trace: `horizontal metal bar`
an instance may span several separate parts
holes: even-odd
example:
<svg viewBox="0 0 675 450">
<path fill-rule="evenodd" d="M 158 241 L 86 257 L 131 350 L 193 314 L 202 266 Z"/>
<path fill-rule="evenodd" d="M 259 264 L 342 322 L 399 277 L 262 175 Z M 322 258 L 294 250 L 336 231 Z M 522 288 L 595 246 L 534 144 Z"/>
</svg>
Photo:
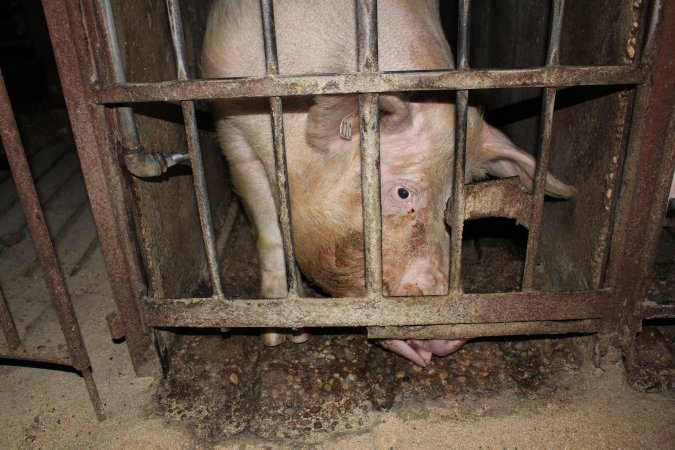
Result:
<svg viewBox="0 0 675 450">
<path fill-rule="evenodd" d="M 643 311 L 641 315 L 643 319 L 671 318 L 675 318 L 675 304 L 671 303 L 658 303 L 650 301 L 645 301 L 643 304 Z"/>
<path fill-rule="evenodd" d="M 117 84 L 107 87 L 99 85 L 95 87 L 95 101 L 99 104 L 117 104 L 156 101 L 178 101 L 192 99 L 284 96 L 353 93 L 478 89 L 520 87 L 559 87 L 589 85 L 631 85 L 644 83 L 649 69 L 645 65 L 562 67 L 545 67 L 510 70 L 484 70 L 369 73 L 365 72 L 335 75 L 277 76 L 229 79 L 187 80 Z"/>
<path fill-rule="evenodd" d="M 610 329 L 607 320 L 597 319 L 587 319 L 583 320 L 553 321 L 535 321 L 504 323 L 437 325 L 430 326 L 368 327 L 368 337 L 378 339 L 466 339 L 493 336 L 535 335 L 602 332 Z"/>
<path fill-rule="evenodd" d="M 11 350 L 7 345 L 0 344 L 0 359 L 9 359 L 31 361 L 41 362 L 69 366 L 73 366 L 74 364 L 67 346 L 50 347 L 40 346 L 21 346 L 15 350 Z"/>
<path fill-rule="evenodd" d="M 388 297 L 378 296 L 350 298 L 332 298 L 240 299 L 197 298 L 177 299 L 145 299 L 142 303 L 143 315 L 147 325 L 157 327 L 305 327 L 421 325 L 464 323 L 498 323 L 549 320 L 599 319 L 609 317 L 613 308 L 611 302 L 611 290 L 577 292 L 520 292 L 485 294 L 464 294 L 453 292 L 444 296 L 408 297 Z"/>
</svg>

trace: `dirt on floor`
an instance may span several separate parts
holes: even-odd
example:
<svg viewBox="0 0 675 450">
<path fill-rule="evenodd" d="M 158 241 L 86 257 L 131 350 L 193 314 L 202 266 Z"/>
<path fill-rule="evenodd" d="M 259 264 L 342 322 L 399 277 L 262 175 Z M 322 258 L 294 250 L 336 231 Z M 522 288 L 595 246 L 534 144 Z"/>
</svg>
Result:
<svg viewBox="0 0 675 450">
<path fill-rule="evenodd" d="M 38 183 L 47 216 L 92 363 L 95 378 L 108 419 L 98 423 L 81 377 L 69 369 L 3 361 L 0 370 L 1 423 L 0 448 L 337 448 L 602 447 L 675 448 L 675 360 L 672 322 L 652 322 L 638 336 L 635 364 L 624 370 L 620 355 L 611 353 L 599 369 L 593 363 L 593 336 L 542 337 L 474 340 L 454 355 L 436 359 L 424 370 L 367 340 L 363 330 L 317 330 L 307 343 L 264 348 L 255 331 L 179 330 L 166 377 L 135 377 L 125 343 L 112 343 L 104 316 L 115 309 L 88 207 L 82 208 L 82 182 L 71 146 L 30 138 L 26 145 L 34 168 L 46 167 Z M 6 240 L 0 242 L 0 280 L 22 336 L 32 344 L 54 345 L 64 341 L 49 303 L 31 245 L 8 189 L 0 191 L 0 206 L 7 209 L 0 222 Z M 480 223 L 466 231 L 463 283 L 466 291 L 508 291 L 518 286 L 524 255 L 522 231 L 507 221 L 485 228 Z M 247 220 L 239 214 L 224 255 L 248 255 L 225 263 L 224 283 L 233 295 L 255 296 L 258 283 L 253 239 Z M 674 286 L 673 233 L 666 232 L 649 296 L 656 302 L 668 297 Z M 48 119 L 20 117 L 24 127 L 68 126 L 62 110 L 46 108 Z M 321 294 L 306 285 L 313 296 Z M 2 172 L 0 183 L 9 179 Z"/>
</svg>

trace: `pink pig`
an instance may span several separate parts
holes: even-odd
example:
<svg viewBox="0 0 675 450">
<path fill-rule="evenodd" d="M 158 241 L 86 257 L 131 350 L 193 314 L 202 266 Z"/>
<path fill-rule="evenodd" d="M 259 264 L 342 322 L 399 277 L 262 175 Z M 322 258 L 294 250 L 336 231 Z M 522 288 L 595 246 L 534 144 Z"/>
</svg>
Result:
<svg viewBox="0 0 675 450">
<path fill-rule="evenodd" d="M 452 187 L 455 108 L 448 95 L 420 93 L 380 95 L 380 143 L 383 252 L 383 277 L 385 294 L 394 296 L 446 294 L 448 290 L 449 236 L 443 217 Z M 354 122 L 351 140 L 340 135 L 340 123 L 359 112 L 356 95 L 285 99 L 284 118 L 294 240 L 297 262 L 304 275 L 333 296 L 355 296 L 364 293 L 363 248 L 358 117 Z M 287 294 L 283 249 L 272 186 L 275 174 L 268 100 L 221 100 L 212 102 L 222 149 L 229 163 L 234 185 L 255 227 L 264 298 L 280 298 Z M 357 47 L 354 0 L 276 1 L 274 12 L 280 74 L 335 73 L 356 72 Z M 379 65 L 382 71 L 453 69 L 453 55 L 441 28 L 436 1 L 388 0 L 378 2 Z M 202 57 L 202 73 L 205 78 L 265 76 L 265 62 L 259 1 L 216 0 L 210 13 Z M 491 175 L 500 177 L 519 176 L 526 188 L 531 189 L 535 163 L 532 157 L 515 146 L 507 137 L 487 124 L 475 108 L 469 108 L 466 165 L 467 183 Z M 385 340 L 381 345 L 425 367 L 434 355 L 444 356 L 457 350 L 465 342 L 454 340 Z M 548 175 L 546 194 L 569 199 L 576 190 Z M 262 334 L 265 345 L 276 345 L 284 339 L 275 329 Z M 301 334 L 293 339 L 300 342 L 307 337 Z"/>
</svg>

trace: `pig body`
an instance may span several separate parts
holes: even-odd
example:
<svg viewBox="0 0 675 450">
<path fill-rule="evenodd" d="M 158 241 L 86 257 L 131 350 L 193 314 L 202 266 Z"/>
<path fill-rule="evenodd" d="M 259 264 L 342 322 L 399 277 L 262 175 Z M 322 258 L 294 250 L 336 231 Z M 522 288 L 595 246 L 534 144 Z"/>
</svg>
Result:
<svg viewBox="0 0 675 450">
<path fill-rule="evenodd" d="M 389 295 L 438 295 L 446 293 L 449 261 L 449 235 L 442 216 L 451 193 L 454 144 L 454 106 L 446 96 L 413 93 L 380 95 L 380 146 L 384 292 Z M 332 296 L 360 295 L 364 292 L 363 245 L 360 178 L 360 162 L 357 97 L 347 95 L 284 99 L 284 119 L 294 241 L 298 266 L 306 276 Z M 221 145 L 229 164 L 234 185 L 256 229 L 262 282 L 261 293 L 266 298 L 284 297 L 287 292 L 284 257 L 273 192 L 275 173 L 268 100 L 218 100 L 212 103 Z M 355 9 L 353 0 L 327 0 L 319 2 L 288 0 L 274 4 L 279 74 L 347 73 L 356 71 L 357 50 Z M 436 2 L 391 0 L 378 2 L 379 65 L 382 71 L 452 69 L 453 55 L 441 29 Z M 259 1 L 216 0 L 210 14 L 202 58 L 202 75 L 207 78 L 265 76 L 265 62 Z M 534 159 L 514 146 L 503 134 L 486 124 L 475 108 L 470 108 L 468 119 L 466 182 L 487 176 L 520 176 L 525 186 L 531 188 Z M 432 354 L 445 355 L 457 349 L 462 342 L 435 340 L 431 341 L 385 341 L 384 346 L 423 366 L 428 363 Z M 548 176 L 547 194 L 565 198 L 573 195 L 574 189 Z M 340 124 L 351 117 L 354 126 L 351 140 L 340 136 Z M 279 335 L 268 333 L 262 337 L 269 344 L 279 343 Z"/>
</svg>

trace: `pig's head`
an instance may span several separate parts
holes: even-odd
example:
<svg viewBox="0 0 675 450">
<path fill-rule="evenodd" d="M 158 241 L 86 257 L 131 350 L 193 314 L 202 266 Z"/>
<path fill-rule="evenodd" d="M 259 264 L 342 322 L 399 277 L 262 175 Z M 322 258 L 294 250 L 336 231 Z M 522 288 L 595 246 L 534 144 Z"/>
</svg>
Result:
<svg viewBox="0 0 675 450">
<path fill-rule="evenodd" d="M 448 234 L 443 220 L 444 210 L 451 191 L 453 132 L 445 118 L 452 118 L 452 105 L 448 103 L 413 101 L 394 95 L 380 95 L 380 144 L 383 269 L 384 292 L 389 295 L 435 295 L 447 292 L 448 255 Z M 364 292 L 364 270 L 360 175 L 360 158 L 357 98 L 352 96 L 323 96 L 316 99 L 308 114 L 306 138 L 313 151 L 311 169 L 292 177 L 294 232 L 299 265 L 307 276 L 331 295 L 358 295 Z M 340 135 L 340 126 L 345 118 L 353 123 L 351 140 Z"/>
<path fill-rule="evenodd" d="M 385 294 L 395 296 L 422 295 L 443 295 L 448 291 L 449 235 L 444 219 L 444 211 L 451 194 L 454 151 L 454 105 L 437 99 L 383 94 L 380 98 L 380 144 L 383 284 Z M 298 263 L 307 277 L 330 294 L 336 296 L 362 295 L 364 291 L 364 267 L 360 175 L 360 159 L 357 98 L 353 96 L 320 96 L 308 112 L 305 138 L 311 149 L 301 173 L 293 172 L 293 163 L 289 160 L 295 243 Z M 466 169 L 467 182 L 490 175 L 502 177 L 519 176 L 526 188 L 531 189 L 535 163 L 532 157 L 518 148 L 503 134 L 486 124 L 477 110 L 470 108 L 468 119 Z M 427 365 L 432 354 L 445 355 L 461 347 L 461 341 L 386 341 L 383 345 L 421 365 Z M 547 194 L 568 199 L 574 194 L 574 189 L 548 175 Z M 351 140 L 340 135 L 343 120 L 350 120 L 353 126 Z"/>
</svg>

